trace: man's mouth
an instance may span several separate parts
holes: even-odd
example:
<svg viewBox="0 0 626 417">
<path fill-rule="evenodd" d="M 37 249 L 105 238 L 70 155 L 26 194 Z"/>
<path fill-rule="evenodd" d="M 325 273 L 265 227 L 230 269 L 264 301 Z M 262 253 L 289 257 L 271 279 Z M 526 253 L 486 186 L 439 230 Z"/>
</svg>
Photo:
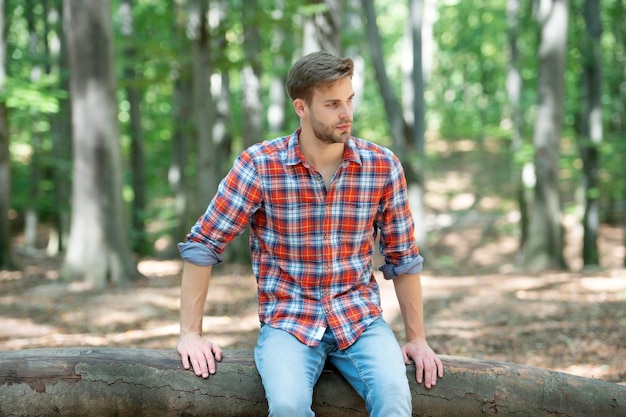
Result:
<svg viewBox="0 0 626 417">
<path fill-rule="evenodd" d="M 352 125 L 350 124 L 352 123 L 342 123 L 344 124 L 337 125 L 336 128 L 342 131 L 346 132 L 350 130 Z"/>
</svg>

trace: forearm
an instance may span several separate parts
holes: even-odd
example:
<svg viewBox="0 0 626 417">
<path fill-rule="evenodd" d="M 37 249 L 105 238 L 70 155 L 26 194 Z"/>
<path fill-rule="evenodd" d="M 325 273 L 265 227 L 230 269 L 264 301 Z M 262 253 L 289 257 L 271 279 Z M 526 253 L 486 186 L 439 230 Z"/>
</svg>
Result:
<svg viewBox="0 0 626 417">
<path fill-rule="evenodd" d="M 423 300 L 421 284 L 421 279 L 419 274 L 404 274 L 393 279 L 395 290 L 399 303 L 404 323 L 407 342 L 410 341 L 426 340 L 426 333 L 424 324 L 423 309 Z"/>
<path fill-rule="evenodd" d="M 181 336 L 192 334 L 202 335 L 202 321 L 204 313 L 204 307 L 207 297 L 209 281 L 211 276 L 212 266 L 201 266 L 185 261 L 183 268 L 181 287 L 180 326 Z"/>
</svg>

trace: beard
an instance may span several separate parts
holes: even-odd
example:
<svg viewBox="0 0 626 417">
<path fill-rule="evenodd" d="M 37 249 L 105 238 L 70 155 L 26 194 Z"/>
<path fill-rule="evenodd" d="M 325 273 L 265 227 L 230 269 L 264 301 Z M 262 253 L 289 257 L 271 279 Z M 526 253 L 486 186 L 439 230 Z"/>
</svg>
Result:
<svg viewBox="0 0 626 417">
<path fill-rule="evenodd" d="M 351 130 L 346 131 L 339 134 L 335 134 L 334 131 L 337 126 L 347 123 L 351 123 L 352 119 L 345 119 L 334 125 L 329 125 L 320 121 L 311 113 L 309 116 L 310 124 L 315 135 L 323 144 L 330 144 L 345 143 L 351 138 Z"/>
</svg>

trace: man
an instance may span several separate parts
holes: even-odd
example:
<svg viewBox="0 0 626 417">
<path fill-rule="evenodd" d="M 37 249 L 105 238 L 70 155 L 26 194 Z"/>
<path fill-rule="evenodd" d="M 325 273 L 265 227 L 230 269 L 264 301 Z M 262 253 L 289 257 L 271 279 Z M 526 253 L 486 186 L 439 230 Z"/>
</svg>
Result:
<svg viewBox="0 0 626 417">
<path fill-rule="evenodd" d="M 193 227 L 186 243 L 179 244 L 184 263 L 181 300 L 181 336 L 178 348 L 184 367 L 205 378 L 214 373 L 223 352 L 218 346 L 202 336 L 202 317 L 212 265 L 218 263 L 224 247 L 249 225 L 252 264 L 258 287 L 260 330 L 254 356 L 267 396 L 270 416 L 298 417 L 314 415 L 311 409 L 313 388 L 327 360 L 331 362 L 364 399 L 369 415 L 379 417 L 410 416 L 412 408 L 405 364 L 410 358 L 416 362 L 416 380 L 430 389 L 443 374 L 443 365 L 427 343 L 422 314 L 423 309 L 420 276 L 423 260 L 414 244 L 412 216 L 408 207 L 404 174 L 398 159 L 389 151 L 372 143 L 351 136 L 354 92 L 352 86 L 353 64 L 351 59 L 335 57 L 325 52 L 316 52 L 299 59 L 289 72 L 286 88 L 302 125 L 291 135 L 254 145 L 239 156 L 203 215 Z M 385 264 L 381 268 L 386 279 L 393 279 L 405 326 L 407 342 L 402 348 L 381 315 L 379 287 L 372 273 L 372 255 L 378 233 Z"/>
</svg>

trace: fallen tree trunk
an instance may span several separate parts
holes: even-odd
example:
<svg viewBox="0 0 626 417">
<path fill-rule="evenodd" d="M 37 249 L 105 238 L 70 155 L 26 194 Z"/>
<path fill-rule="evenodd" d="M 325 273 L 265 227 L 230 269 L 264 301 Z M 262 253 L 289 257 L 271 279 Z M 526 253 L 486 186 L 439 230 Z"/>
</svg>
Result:
<svg viewBox="0 0 626 417">
<path fill-rule="evenodd" d="M 0 416 L 115 416 L 119 417 L 160 416 L 267 416 L 267 406 L 262 385 L 250 351 L 226 351 L 217 373 L 206 381 L 181 368 L 179 354 L 173 351 L 112 348 L 52 348 L 0 352 Z M 469 417 L 496 414 L 503 416 L 626 416 L 626 387 L 603 381 L 579 377 L 537 368 L 504 363 L 443 356 L 446 376 L 433 389 L 428 390 L 414 382 L 415 367 L 407 366 L 413 397 L 413 416 Z M 331 370 L 325 370 L 318 384 L 314 396 L 314 409 L 318 417 L 367 416 L 363 402 L 342 377 Z"/>
</svg>

